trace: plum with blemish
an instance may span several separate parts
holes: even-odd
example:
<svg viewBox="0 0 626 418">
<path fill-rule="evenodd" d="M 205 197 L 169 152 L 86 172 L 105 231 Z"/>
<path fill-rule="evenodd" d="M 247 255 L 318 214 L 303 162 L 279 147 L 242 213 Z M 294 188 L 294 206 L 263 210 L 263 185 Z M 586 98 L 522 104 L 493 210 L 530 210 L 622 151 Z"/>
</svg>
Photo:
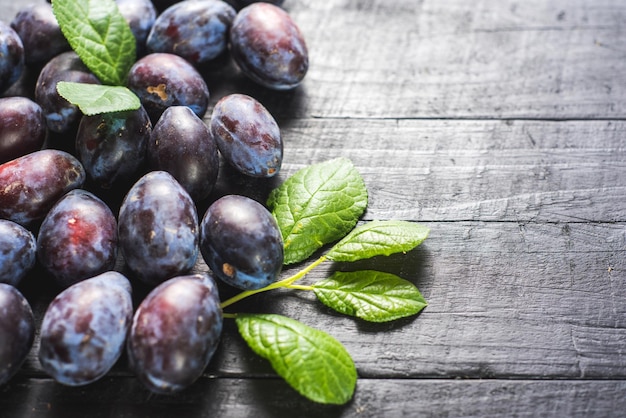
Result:
<svg viewBox="0 0 626 418">
<path fill-rule="evenodd" d="M 208 209 L 202 219 L 200 229 L 200 250 L 205 261 L 217 277 L 229 285 L 245 290 L 252 290 L 264 287 L 274 282 L 280 273 L 283 263 L 284 255 L 282 235 L 273 216 L 263 205 L 248 197 L 236 195 L 226 195 L 213 203 Z"/>
<path fill-rule="evenodd" d="M 176 105 L 182 105 L 190 107 L 193 112 L 200 117 L 204 116 L 208 107 L 209 91 L 205 81 L 201 75 L 192 64 L 180 56 L 168 53 L 151 53 L 138 60 L 130 69 L 127 82 L 128 88 L 137 95 L 153 121 L 156 122 L 166 108 Z"/>
<path fill-rule="evenodd" d="M 254 98 L 241 94 L 230 94 L 219 100 L 213 110 L 210 122 L 211 132 L 224 159 L 240 172 L 248 176 L 265 178 L 275 176 L 281 168 L 283 156 L 283 144 L 279 127 L 275 120 L 266 108 Z"/>
</svg>

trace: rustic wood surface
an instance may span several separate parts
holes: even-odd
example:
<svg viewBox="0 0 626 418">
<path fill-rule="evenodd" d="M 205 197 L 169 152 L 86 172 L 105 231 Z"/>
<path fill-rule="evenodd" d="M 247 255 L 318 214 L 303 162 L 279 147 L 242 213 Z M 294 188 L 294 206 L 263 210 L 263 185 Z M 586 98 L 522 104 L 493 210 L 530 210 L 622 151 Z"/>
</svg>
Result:
<svg viewBox="0 0 626 418">
<path fill-rule="evenodd" d="M 285 142 L 284 168 L 278 178 L 268 182 L 248 181 L 224 166 L 215 195 L 234 192 L 264 200 L 269 190 L 302 166 L 340 156 L 351 158 L 367 184 L 371 201 L 363 219 L 400 219 L 424 223 L 432 232 L 422 246 L 407 254 L 348 264 L 324 264 L 304 281 L 314 282 L 335 270 L 374 268 L 395 273 L 417 284 L 430 305 L 416 317 L 385 324 L 371 324 L 334 314 L 305 292 L 281 291 L 256 296 L 236 306 L 243 311 L 282 313 L 329 332 L 344 344 L 357 365 L 359 378 L 354 399 L 345 406 L 321 406 L 303 399 L 278 378 L 266 361 L 254 355 L 237 334 L 233 321 L 227 321 L 221 345 L 201 381 L 174 397 L 149 394 L 128 371 L 124 357 L 105 379 L 83 388 L 66 388 L 52 381 L 41 370 L 36 359 L 37 341 L 21 372 L 0 390 L 0 417 L 239 416 L 243 417 L 564 416 L 621 416 L 626 408 L 626 73 L 626 2 L 619 0 L 483 1 L 445 0 L 286 0 L 284 5 L 304 32 L 310 51 L 311 67 L 304 84 L 293 91 L 278 93 L 262 89 L 243 78 L 230 61 L 203 69 L 214 102 L 233 90 L 255 96 L 271 110 L 281 125 Z M 38 270 L 22 284 L 39 320 L 55 290 Z M 8 22 L 27 1 L 0 0 L 1 19 Z"/>
</svg>

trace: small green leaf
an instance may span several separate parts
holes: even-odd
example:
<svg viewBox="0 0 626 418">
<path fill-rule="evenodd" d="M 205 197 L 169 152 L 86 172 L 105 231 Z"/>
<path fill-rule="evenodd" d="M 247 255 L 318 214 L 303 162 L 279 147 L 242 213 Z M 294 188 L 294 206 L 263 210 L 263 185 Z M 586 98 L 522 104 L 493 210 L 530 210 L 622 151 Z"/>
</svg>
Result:
<svg viewBox="0 0 626 418">
<path fill-rule="evenodd" d="M 259 355 L 269 360 L 275 371 L 282 377 L 298 392 L 312 401 L 327 404 L 344 404 L 352 398 L 355 389 L 357 377 L 356 369 L 352 359 L 342 344 L 325 332 L 312 328 L 290 318 L 272 314 L 241 314 L 237 316 L 236 322 L 240 333 L 249 346 Z"/>
<path fill-rule="evenodd" d="M 124 85 L 130 68 L 134 64 L 136 56 L 136 40 L 126 20 L 120 12 L 114 0 L 54 0 L 52 3 L 54 14 L 64 35 L 72 48 L 79 56 L 83 62 L 100 80 L 103 84 L 112 85 Z"/>
<path fill-rule="evenodd" d="M 363 179 L 349 159 L 339 158 L 303 168 L 290 177 L 279 187 L 271 192 L 267 204 L 277 221 L 283 237 L 285 250 L 284 263 L 289 264 L 304 260 L 324 245 L 341 239 L 354 227 L 367 206 L 367 192 Z"/>
<path fill-rule="evenodd" d="M 420 245 L 427 237 L 430 231 L 427 227 L 411 222 L 390 220 L 392 221 L 373 221 L 360 226 L 354 229 L 331 249 L 326 255 L 329 260 L 350 262 L 382 255 L 388 255 L 401 252 L 405 253 Z"/>
<path fill-rule="evenodd" d="M 353 272 L 337 272 L 330 277 L 315 284 L 314 291 L 319 300 L 329 307 L 341 313 L 363 319 L 372 322 L 385 322 L 417 314 L 428 305 L 417 288 L 410 282 L 392 274 L 368 270 Z"/>
<path fill-rule="evenodd" d="M 141 105 L 139 98 L 131 91 L 125 87 L 121 86 L 109 86 L 94 84 L 67 82 L 57 82 L 57 90 L 61 96 L 76 106 L 86 115 L 91 115 L 103 113 L 132 110 L 138 109 Z"/>
</svg>

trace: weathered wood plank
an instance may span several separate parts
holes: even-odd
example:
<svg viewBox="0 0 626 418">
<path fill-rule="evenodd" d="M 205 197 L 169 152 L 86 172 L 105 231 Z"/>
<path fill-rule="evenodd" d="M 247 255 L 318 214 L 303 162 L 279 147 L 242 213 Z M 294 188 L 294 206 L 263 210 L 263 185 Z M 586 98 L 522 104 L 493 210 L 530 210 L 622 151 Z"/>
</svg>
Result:
<svg viewBox="0 0 626 418">
<path fill-rule="evenodd" d="M 510 416 L 521 417 L 555 416 L 580 417 L 604 417 L 619 416 L 626 407 L 626 382 L 619 380 L 588 381 L 471 380 L 405 379 L 393 380 L 359 379 L 354 399 L 345 406 L 326 406 L 307 402 L 278 379 L 201 379 L 188 391 L 173 396 L 153 395 L 141 388 L 134 379 L 117 378 L 104 380 L 86 388 L 76 389 L 64 387 L 48 380 L 15 381 L 0 391 L 0 411 L 10 417 L 26 416 L 34 418 L 56 416 L 71 418 L 88 416 L 94 418 L 151 416 L 155 418 L 176 416 L 273 418 L 298 416 L 303 418 L 336 417 L 378 418 L 383 417 L 457 417 L 461 416 L 494 417 Z"/>
<path fill-rule="evenodd" d="M 623 134 L 626 124 L 620 121 L 581 121 L 573 122 L 523 121 L 439 121 L 417 120 L 306 120 L 289 121 L 283 129 L 285 145 L 284 167 L 280 177 L 269 182 L 251 181 L 241 178 L 227 169 L 222 171 L 221 183 L 216 193 L 238 192 L 263 201 L 269 190 L 304 165 L 342 156 L 351 158 L 363 176 L 370 193 L 369 205 L 364 219 L 399 219 L 433 221 L 479 220 L 490 221 L 537 222 L 621 222 L 626 221 L 623 203 L 626 199 L 626 150 L 623 145 Z"/>
<path fill-rule="evenodd" d="M 586 1 L 554 2 L 534 1 L 468 2 L 456 0 L 395 1 L 293 2 L 290 7 L 310 40 L 312 60 L 309 85 L 305 85 L 307 113 L 313 116 L 366 117 L 573 118 L 623 118 L 626 113 L 624 79 L 626 38 L 621 28 L 626 17 L 626 5 L 619 1 Z"/>
</svg>

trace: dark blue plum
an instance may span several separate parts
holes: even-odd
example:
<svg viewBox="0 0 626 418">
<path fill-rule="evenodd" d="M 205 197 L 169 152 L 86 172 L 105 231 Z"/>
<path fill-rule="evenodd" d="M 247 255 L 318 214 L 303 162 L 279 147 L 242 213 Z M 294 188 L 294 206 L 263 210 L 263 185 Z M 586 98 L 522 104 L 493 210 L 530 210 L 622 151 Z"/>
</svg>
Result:
<svg viewBox="0 0 626 418">
<path fill-rule="evenodd" d="M 212 278 L 204 273 L 173 278 L 159 285 L 149 293 L 136 310 L 127 342 L 128 362 L 140 381 L 150 390 L 157 393 L 173 393 L 186 388 L 198 379 L 208 364 L 218 345 L 223 325 L 223 317 L 217 288 Z"/>
<path fill-rule="evenodd" d="M 166 171 L 152 171 L 139 179 L 131 188 L 123 200 L 118 217 L 118 224 L 120 248 L 128 267 L 139 279 L 148 284 L 155 285 L 175 276 L 186 273 L 194 266 L 198 255 L 198 216 L 193 200 L 180 184 Z"/>
<path fill-rule="evenodd" d="M 0 20 L 0 95 L 17 82 L 24 72 L 25 66 L 24 47 L 21 39 L 17 33 L 7 24 Z"/>
<path fill-rule="evenodd" d="M 35 333 L 35 323 L 32 311 L 28 302 L 21 293 L 13 286 L 0 282 L 0 385 L 7 383 L 17 372 L 20 368 L 25 360 L 33 344 Z"/>
<path fill-rule="evenodd" d="M 101 84 L 96 76 L 87 69 L 76 53 L 72 51 L 68 51 L 60 54 L 51 59 L 42 69 L 37 80 L 35 88 L 35 100 L 43 109 L 47 124 L 49 130 L 56 133 L 61 133 L 69 131 L 79 120 L 82 114 L 76 105 L 72 104 L 59 95 L 56 88 L 59 81 L 64 81 L 93 84 Z"/>
<path fill-rule="evenodd" d="M 208 107 L 209 91 L 205 81 L 195 67 L 182 57 L 167 53 L 152 53 L 138 60 L 130 69 L 127 83 L 129 88 L 138 96 L 154 123 L 156 122 L 166 108 L 175 105 L 189 106 L 196 115 L 203 117 Z"/>
<path fill-rule="evenodd" d="M 56 201 L 66 193 L 83 185 L 86 175 L 84 169 L 79 161 L 67 152 L 50 149 L 44 149 L 23 156 L 0 165 L 0 218 L 8 219 L 28 227 L 36 221 L 42 220 Z"/>
<path fill-rule="evenodd" d="M 61 287 L 65 288 L 77 282 L 112 269 L 115 264 L 118 246 L 117 223 L 114 215 L 106 204 L 96 196 L 85 190 L 77 189 L 71 191 L 61 198 L 51 209 L 41 224 L 37 240 L 37 257 L 41 265 L 50 273 Z"/>
<path fill-rule="evenodd" d="M 144 107 L 134 111 L 114 112 L 82 117 L 78 129 L 76 137 L 76 150 L 78 157 L 90 178 L 99 186 L 106 189 L 122 183 L 130 184 L 137 179 L 137 174 L 144 164 L 146 160 L 148 144 L 152 127 L 150 119 Z"/>
<path fill-rule="evenodd" d="M 230 48 L 233 58 L 244 74 L 254 81 L 270 89 L 281 90 L 292 89 L 301 83 L 308 70 L 309 63 L 308 52 L 304 38 L 298 27 L 288 13 L 278 6 L 269 3 L 259 2 L 250 5 L 240 10 L 233 22 L 230 33 Z"/>
<path fill-rule="evenodd" d="M 264 287 L 274 282 L 280 273 L 283 263 L 283 240 L 277 224 L 271 213 L 261 204 L 245 196 L 227 195 L 217 200 L 208 208 L 201 222 L 200 241 L 200 250 L 205 261 L 217 277 L 232 286 L 246 290 L 252 290 Z"/>
<path fill-rule="evenodd" d="M 130 281 L 119 272 L 109 271 L 71 286 L 60 293 L 53 299 L 46 311 L 41 324 L 41 342 L 39 350 L 39 360 L 43 370 L 60 383 L 69 386 L 82 386 L 93 382 L 104 376 L 114 365 L 124 350 L 126 338 L 132 321 L 133 310 Z"/>
<path fill-rule="evenodd" d="M 207 125 L 194 113 L 187 106 L 172 106 L 166 110 L 155 125 L 151 135 L 148 150 L 148 158 L 152 169 L 167 171 L 181 184 L 194 200 L 198 201 L 208 197 L 216 182 L 219 169 L 219 161 L 218 150 L 213 137 Z"/>
<path fill-rule="evenodd" d="M 0 164 L 41 149 L 45 141 L 47 134 L 46 122 L 41 107 L 33 101 L 25 97 L 13 96 L 15 97 L 0 98 Z"/>
<path fill-rule="evenodd" d="M 237 12 L 230 5 L 221 0 L 198 0 L 196 1 L 183 1 L 168 8 L 158 17 L 147 39 L 148 50 L 152 52 L 162 52 L 175 54 L 184 58 L 192 64 L 198 64 L 213 60 L 227 49 L 229 29 Z"/>
<path fill-rule="evenodd" d="M 8 220 L 0 219 L 0 283 L 5 283 L 10 285 L 17 286 L 24 277 L 33 269 L 36 259 L 36 241 L 34 236 L 30 231 L 18 224 Z"/>
<path fill-rule="evenodd" d="M 220 99 L 213 109 L 210 124 L 212 134 L 224 159 L 240 172 L 249 176 L 265 178 L 275 176 L 281 168 L 283 156 L 283 144 L 279 127 L 274 119 L 264 106 L 252 97 L 241 94 L 231 94 Z"/>
<path fill-rule="evenodd" d="M 157 17 L 157 11 L 151 0 L 116 0 L 117 5 L 120 12 L 129 24 L 132 32 L 135 37 L 137 46 L 137 54 L 142 55 L 145 50 L 145 46 L 148 35 Z"/>
<path fill-rule="evenodd" d="M 23 42 L 26 64 L 44 64 L 55 56 L 71 49 L 69 44 L 62 32 L 51 7 L 50 3 L 32 3 L 20 9 L 11 22 L 11 26 L 18 34 Z"/>
</svg>

